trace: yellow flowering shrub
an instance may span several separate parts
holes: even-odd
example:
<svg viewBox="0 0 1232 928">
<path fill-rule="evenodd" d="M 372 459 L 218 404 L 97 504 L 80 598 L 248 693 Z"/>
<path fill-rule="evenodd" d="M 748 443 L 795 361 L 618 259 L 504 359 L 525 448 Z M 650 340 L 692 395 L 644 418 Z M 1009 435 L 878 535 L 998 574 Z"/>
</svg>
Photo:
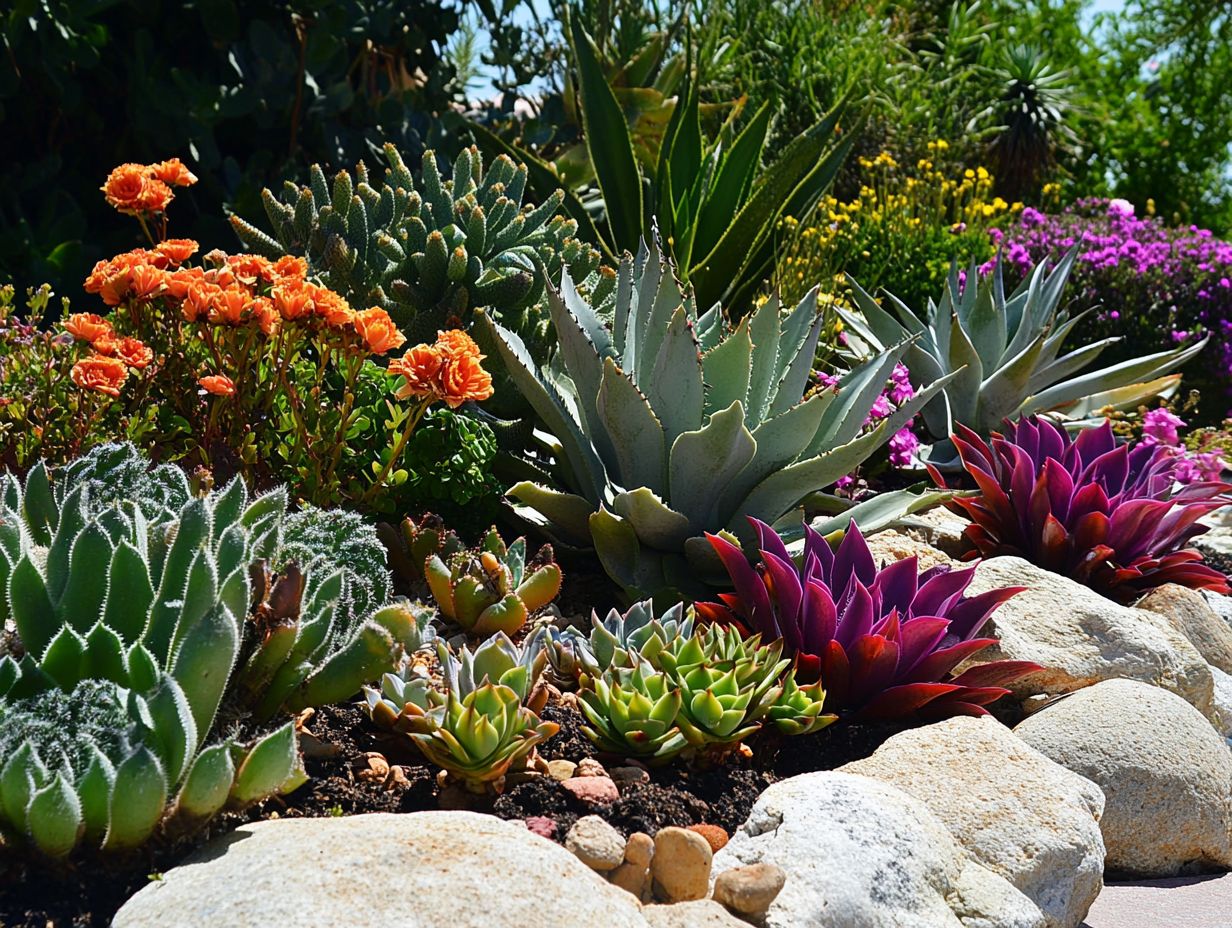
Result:
<svg viewBox="0 0 1232 928">
<path fill-rule="evenodd" d="M 947 142 L 937 141 L 928 143 L 929 156 L 912 166 L 900 164 L 889 151 L 858 161 L 864 175 L 858 196 L 845 202 L 834 197 L 823 198 L 805 222 L 789 217 L 782 222 L 780 252 L 775 281 L 787 302 L 796 300 L 816 284 L 838 297 L 846 290 L 842 275 L 849 274 L 867 289 L 885 288 L 914 307 L 939 294 L 953 259 L 964 265 L 975 259 L 981 263 L 992 256 L 994 247 L 987 233 L 990 227 L 1013 217 L 1023 206 L 993 195 L 993 178 L 985 168 L 964 169 L 946 165 Z"/>
</svg>

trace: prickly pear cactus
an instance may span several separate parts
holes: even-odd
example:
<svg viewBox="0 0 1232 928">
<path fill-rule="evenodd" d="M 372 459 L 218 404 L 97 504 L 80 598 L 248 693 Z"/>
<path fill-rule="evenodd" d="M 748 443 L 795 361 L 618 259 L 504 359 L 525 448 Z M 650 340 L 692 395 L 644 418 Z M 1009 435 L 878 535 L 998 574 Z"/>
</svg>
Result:
<svg viewBox="0 0 1232 928">
<path fill-rule="evenodd" d="M 564 195 L 558 192 L 537 207 L 522 204 L 528 169 L 502 154 L 485 171 L 477 148 L 466 148 L 455 161 L 450 180 L 442 176 L 434 151 L 425 152 L 418 184 L 394 145 L 384 145 L 387 167 L 382 185 L 375 187 L 362 161 L 354 172 L 340 171 L 330 185 L 321 166 L 313 165 L 308 187 L 287 183 L 281 200 L 265 189 L 262 197 L 273 231 L 272 236 L 233 215 L 232 224 L 246 248 L 274 259 L 288 253 L 307 256 L 312 271 L 355 306 L 379 305 L 388 311 L 411 341 L 429 340 L 441 328 L 465 324 L 469 310 L 479 306 L 490 307 L 506 326 L 530 335 L 533 340 L 546 329 L 546 316 L 537 310 L 548 278 L 557 279 L 564 269 L 585 287 L 607 286 L 615 277 L 599 274 L 600 253 L 576 237 L 577 223 L 556 214 Z"/>
</svg>

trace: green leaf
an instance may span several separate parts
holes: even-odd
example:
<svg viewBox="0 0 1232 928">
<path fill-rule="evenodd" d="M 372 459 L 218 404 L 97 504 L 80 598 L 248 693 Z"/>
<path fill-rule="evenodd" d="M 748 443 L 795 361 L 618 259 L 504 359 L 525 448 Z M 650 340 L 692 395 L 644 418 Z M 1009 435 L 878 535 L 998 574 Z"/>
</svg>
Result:
<svg viewBox="0 0 1232 928">
<path fill-rule="evenodd" d="M 76 845 L 83 828 L 81 805 L 75 792 L 63 773 L 57 773 L 51 783 L 34 794 L 28 808 L 27 829 L 36 847 L 49 857 L 60 858 L 67 856 Z"/>
<path fill-rule="evenodd" d="M 59 513 L 52 491 L 49 474 L 44 462 L 40 461 L 30 471 L 26 478 L 22 503 L 22 509 L 33 540 L 39 546 L 48 546 L 59 520 Z"/>
<path fill-rule="evenodd" d="M 643 486 L 665 493 L 667 488 L 665 476 L 666 452 L 664 429 L 647 399 L 609 357 L 603 361 L 603 375 L 596 405 L 599 421 L 607 433 L 616 458 L 617 482 L 622 486 L 634 487 Z"/>
<path fill-rule="evenodd" d="M 209 731 L 236 658 L 239 641 L 238 624 L 226 607 L 217 607 L 187 630 L 180 643 L 170 673 L 183 690 L 190 706 L 197 731 L 204 733 Z"/>
<path fill-rule="evenodd" d="M 164 677 L 160 686 L 146 701 L 154 722 L 153 739 L 157 741 L 158 753 L 166 771 L 169 783 L 174 784 L 179 781 L 196 751 L 200 734 L 192 715 L 190 706 L 181 688 L 170 677 Z"/>
<path fill-rule="evenodd" d="M 258 741 L 239 766 L 231 794 L 233 800 L 240 804 L 249 804 L 285 790 L 296 777 L 298 768 L 298 755 L 293 721 L 289 722 L 276 731 Z"/>
<path fill-rule="evenodd" d="M 516 484 L 507 492 L 508 496 L 521 502 L 525 506 L 515 508 L 519 516 L 531 522 L 550 534 L 555 532 L 554 541 L 576 547 L 585 546 L 590 543 L 589 517 L 595 510 L 595 506 L 583 497 L 557 491 L 526 480 Z"/>
<path fill-rule="evenodd" d="M 647 547 L 668 551 L 678 550 L 687 538 L 696 533 L 686 516 L 674 509 L 647 487 L 641 487 L 618 495 L 614 498 L 612 509 L 632 526 L 640 542 Z"/>
<path fill-rule="evenodd" d="M 12 616 L 18 633 L 27 652 L 37 657 L 43 654 L 60 625 L 52 605 L 42 576 L 28 556 L 24 555 L 17 563 L 9 577 L 8 592 Z"/>
<path fill-rule="evenodd" d="M 111 762 L 95 745 L 91 744 L 88 750 L 92 757 L 84 774 L 76 785 L 80 799 L 85 838 L 94 844 L 100 842 L 106 833 L 109 819 L 110 798 L 115 777 L 115 769 Z"/>
<path fill-rule="evenodd" d="M 168 784 L 162 766 L 152 751 L 142 745 L 117 768 L 109 808 L 109 824 L 103 847 L 107 850 L 137 847 L 149 837 L 162 817 L 167 802 Z"/>
<path fill-rule="evenodd" d="M 108 573 L 109 578 L 107 594 L 103 609 L 103 623 L 119 635 L 126 645 L 130 645 L 142 636 L 154 597 L 154 593 L 146 563 L 140 552 L 128 540 L 122 540 L 113 552 Z"/>
<path fill-rule="evenodd" d="M 77 631 L 84 632 L 95 624 L 102 615 L 102 606 L 107 592 L 107 572 L 101 567 L 110 563 L 113 552 L 110 538 L 97 521 L 91 521 L 76 538 L 70 551 L 68 580 L 57 606 L 57 613 Z"/>
<path fill-rule="evenodd" d="M 62 626 L 48 647 L 40 662 L 41 669 L 56 682 L 58 686 L 67 693 L 82 679 L 85 650 L 85 640 L 70 626 Z"/>
<path fill-rule="evenodd" d="M 642 180 L 638 169 L 628 128 L 619 105 L 604 75 L 591 39 L 575 15 L 568 18 L 574 62 L 578 73 L 582 121 L 586 145 L 603 197 L 615 249 L 634 249 L 642 235 Z"/>
<path fill-rule="evenodd" d="M 746 426 L 743 405 L 735 400 L 729 407 L 713 415 L 704 428 L 679 435 L 671 448 L 669 466 L 670 505 L 687 518 L 692 535 L 722 527 L 711 522 L 711 516 L 720 495 L 754 458 L 758 446 Z"/>
<path fill-rule="evenodd" d="M 656 356 L 652 375 L 642 388 L 646 399 L 662 424 L 663 440 L 668 447 L 683 433 L 698 429 L 702 426 L 704 402 L 703 373 L 699 347 L 693 337 L 690 321 L 685 306 L 680 306 L 674 312 Z M 630 488 L 636 484 L 626 483 Z"/>
<path fill-rule="evenodd" d="M 206 747 L 196 758 L 177 799 L 177 810 L 191 818 L 202 819 L 212 816 L 225 805 L 236 776 L 229 745 L 222 743 Z"/>
<path fill-rule="evenodd" d="M 705 390 L 705 413 L 710 414 L 727 407 L 735 400 L 743 402 L 747 399 L 750 377 L 753 346 L 747 325 L 740 325 L 736 331 L 702 356 L 702 365 Z"/>
<path fill-rule="evenodd" d="M 705 256 L 710 254 L 722 233 L 731 225 L 754 180 L 768 133 L 771 117 L 771 106 L 767 101 L 757 112 L 734 141 L 715 178 L 708 197 L 704 200 L 696 220 L 696 230 L 693 243 L 693 253 Z"/>
<path fill-rule="evenodd" d="M 107 679 L 126 687 L 129 685 L 127 668 L 123 651 L 123 643 L 116 633 L 100 621 L 86 636 L 82 676 L 88 678 Z"/>
</svg>

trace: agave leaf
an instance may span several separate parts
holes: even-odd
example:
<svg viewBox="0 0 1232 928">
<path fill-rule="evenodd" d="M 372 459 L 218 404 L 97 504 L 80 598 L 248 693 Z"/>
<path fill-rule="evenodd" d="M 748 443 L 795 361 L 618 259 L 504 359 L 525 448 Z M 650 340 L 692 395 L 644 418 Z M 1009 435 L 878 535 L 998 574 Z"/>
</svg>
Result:
<svg viewBox="0 0 1232 928">
<path fill-rule="evenodd" d="M 527 481 L 516 483 L 506 494 L 526 505 L 517 509 L 520 516 L 539 525 L 554 534 L 554 540 L 575 547 L 588 546 L 590 537 L 589 520 L 596 507 L 587 500 L 574 494 L 562 492 Z"/>
<path fill-rule="evenodd" d="M 729 228 L 740 205 L 745 199 L 756 174 L 770 126 L 771 106 L 766 102 L 758 110 L 735 139 L 715 178 L 710 194 L 703 202 L 696 218 L 692 253 L 704 256 L 710 254 L 717 243 L 721 231 Z"/>
<path fill-rule="evenodd" d="M 709 414 L 728 407 L 733 401 L 740 400 L 743 404 L 748 394 L 753 346 L 748 326 L 743 323 L 733 334 L 702 355 L 702 367 L 705 386 L 705 398 L 704 413 Z"/>
<path fill-rule="evenodd" d="M 784 324 L 780 348 L 782 360 L 787 362 L 785 371 L 775 387 L 773 399 L 766 416 L 775 416 L 800 403 L 812 376 L 816 349 L 824 319 L 816 309 L 817 288 L 815 286 L 792 312 Z"/>
<path fill-rule="evenodd" d="M 604 359 L 602 380 L 596 403 L 599 419 L 611 439 L 619 482 L 626 486 L 645 486 L 660 492 L 666 492 L 665 466 L 666 462 L 665 430 L 653 411 L 648 400 L 611 359 Z"/>
<path fill-rule="evenodd" d="M 701 534 L 709 524 L 708 517 L 716 501 L 719 488 L 726 488 L 744 471 L 756 454 L 757 444 L 746 426 L 743 405 L 737 400 L 724 410 L 714 414 L 703 428 L 680 435 L 671 447 L 669 467 L 670 500 L 676 511 L 688 515 L 687 521 L 693 534 Z"/>
<path fill-rule="evenodd" d="M 753 344 L 752 362 L 748 396 L 745 406 L 749 420 L 755 427 L 760 424 L 769 409 L 772 391 L 778 384 L 787 365 L 779 358 L 780 312 L 780 303 L 777 295 L 773 295 L 746 320 L 741 322 L 741 328 L 747 323 L 749 334 Z"/>
<path fill-rule="evenodd" d="M 1143 403 L 1155 397 L 1169 398 L 1175 394 L 1181 382 L 1181 374 L 1172 374 L 1148 382 L 1133 384 L 1092 394 L 1070 404 L 1063 405 L 1060 410 L 1066 419 L 1073 421 L 1090 419 L 1097 416 L 1099 421 L 1103 421 L 1103 411 L 1107 409 L 1134 409 Z"/>
<path fill-rule="evenodd" d="M 673 509 L 647 487 L 641 487 L 635 490 L 618 494 L 613 501 L 612 510 L 632 526 L 638 538 L 652 547 L 668 550 L 678 548 L 693 531 L 688 519 Z"/>
<path fill-rule="evenodd" d="M 662 426 L 664 444 L 669 447 L 681 434 L 701 428 L 703 419 L 703 373 L 699 347 L 693 337 L 690 320 L 683 305 L 673 313 L 664 338 L 660 345 L 650 380 L 644 384 L 643 391 L 652 409 L 657 410 Z"/>
</svg>

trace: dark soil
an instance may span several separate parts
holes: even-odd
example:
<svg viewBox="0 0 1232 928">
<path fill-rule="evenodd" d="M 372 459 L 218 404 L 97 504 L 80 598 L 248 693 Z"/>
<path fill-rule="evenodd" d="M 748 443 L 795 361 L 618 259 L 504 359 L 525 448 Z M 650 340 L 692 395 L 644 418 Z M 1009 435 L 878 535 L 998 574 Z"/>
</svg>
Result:
<svg viewBox="0 0 1232 928">
<path fill-rule="evenodd" d="M 319 710 L 304 726 L 310 734 L 302 739 L 309 782 L 288 797 L 278 797 L 240 813 L 224 813 L 205 830 L 180 841 L 155 840 L 138 852 L 121 858 L 84 856 L 62 871 L 49 873 L 45 864 L 0 849 L 0 928 L 104 928 L 127 898 L 183 860 L 206 841 L 248 822 L 284 817 L 325 817 L 376 812 L 412 812 L 453 806 L 452 797 L 440 795 L 435 768 L 426 765 L 406 740 L 377 730 L 357 705 L 338 705 Z M 833 768 L 871 753 L 883 740 L 901 729 L 889 726 L 836 725 L 816 735 L 792 739 L 764 738 L 754 745 L 753 761 L 737 757 L 725 765 L 693 769 L 680 764 L 648 769 L 649 783 L 622 783 L 618 801 L 591 808 L 549 776 L 535 776 L 512 785 L 493 800 L 467 800 L 471 805 L 510 820 L 542 816 L 555 822 L 555 838 L 560 842 L 579 816 L 600 814 L 625 835 L 640 831 L 652 835 L 664 827 L 708 823 L 732 832 L 745 820 L 758 795 L 776 780 L 802 772 Z M 560 725 L 560 731 L 539 748 L 544 760 L 596 758 L 608 768 L 630 765 L 627 759 L 600 755 L 581 731 L 582 715 L 564 700 L 547 705 L 541 716 Z M 368 753 L 379 753 L 401 773 L 397 783 L 362 777 Z"/>
</svg>

